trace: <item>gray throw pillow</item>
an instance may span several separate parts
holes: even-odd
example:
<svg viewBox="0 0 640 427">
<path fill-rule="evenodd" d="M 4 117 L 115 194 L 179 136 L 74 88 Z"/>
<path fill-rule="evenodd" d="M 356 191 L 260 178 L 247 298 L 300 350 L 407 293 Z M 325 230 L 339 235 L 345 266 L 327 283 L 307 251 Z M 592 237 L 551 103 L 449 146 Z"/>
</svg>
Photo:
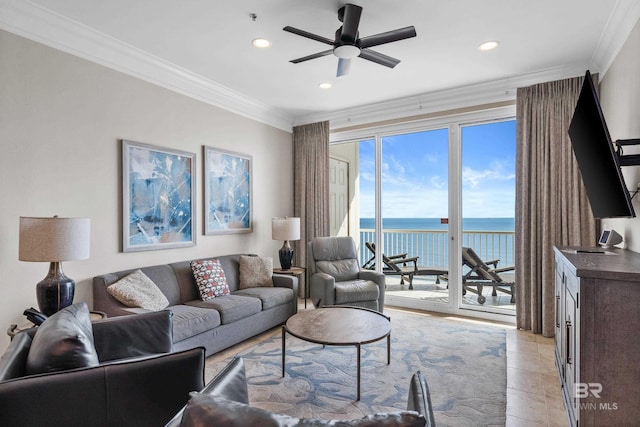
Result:
<svg viewBox="0 0 640 427">
<path fill-rule="evenodd" d="M 255 256 L 249 256 L 241 255 L 239 263 L 239 289 L 245 289 L 255 287 L 273 287 L 273 281 L 272 276 L 273 274 L 273 262 L 272 258 L 266 258 Z"/>
<path fill-rule="evenodd" d="M 158 311 L 167 307 L 169 302 L 163 293 L 151 279 L 140 270 L 137 270 L 107 287 L 107 292 L 127 307 L 138 307 L 152 311 Z"/>
<path fill-rule="evenodd" d="M 94 343 L 90 313 L 85 302 L 71 305 L 55 313 L 42 323 L 35 334 L 32 341 L 26 364 L 26 371 L 27 375 L 86 367 L 97 366 L 99 362 Z"/>
<path fill-rule="evenodd" d="M 203 394 L 192 392 L 191 397 L 184 411 L 180 426 L 187 427 L 221 426 L 230 427 L 258 426 L 265 427 L 313 427 L 328 426 L 385 427 L 423 427 L 427 424 L 424 417 L 413 411 L 404 411 L 371 415 L 356 420 L 338 421 L 315 419 L 300 419 L 284 415 L 275 414 L 259 408 L 255 408 L 245 404 Z"/>
</svg>

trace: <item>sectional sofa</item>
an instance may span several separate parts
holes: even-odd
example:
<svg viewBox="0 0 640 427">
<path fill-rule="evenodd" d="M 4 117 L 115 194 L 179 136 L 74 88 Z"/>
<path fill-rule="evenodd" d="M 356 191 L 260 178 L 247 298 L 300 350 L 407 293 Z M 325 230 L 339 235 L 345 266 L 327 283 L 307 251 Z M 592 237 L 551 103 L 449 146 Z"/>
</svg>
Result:
<svg viewBox="0 0 640 427">
<path fill-rule="evenodd" d="M 289 317 L 297 312 L 298 279 L 294 276 L 273 274 L 272 285 L 240 289 L 240 258 L 243 254 L 235 254 L 209 258 L 204 260 L 218 259 L 223 269 L 230 293 L 207 300 L 202 300 L 189 261 L 185 261 L 138 268 L 154 282 L 168 301 L 167 309 L 173 313 L 173 351 L 179 351 L 200 346 L 205 348 L 207 355 L 213 354 L 285 322 Z M 118 300 L 107 291 L 108 287 L 138 269 L 131 269 L 97 276 L 93 278 L 94 310 L 105 312 L 109 317 L 126 315 L 148 311 L 140 308 L 129 307 Z"/>
</svg>

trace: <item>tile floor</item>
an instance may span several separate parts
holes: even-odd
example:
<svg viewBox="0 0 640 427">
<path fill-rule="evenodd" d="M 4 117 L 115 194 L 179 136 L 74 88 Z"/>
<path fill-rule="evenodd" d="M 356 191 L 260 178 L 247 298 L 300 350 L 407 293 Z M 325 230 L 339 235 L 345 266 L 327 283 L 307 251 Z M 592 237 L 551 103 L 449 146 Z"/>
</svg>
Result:
<svg viewBox="0 0 640 427">
<path fill-rule="evenodd" d="M 504 325 L 506 332 L 507 356 L 507 410 L 506 427 L 559 426 L 568 426 L 568 421 L 563 402 L 558 375 L 555 365 L 553 338 L 547 338 L 524 331 L 517 330 L 511 325 Z M 226 359 L 263 340 L 280 333 L 280 328 L 275 328 L 260 335 L 212 356 L 207 359 L 207 364 Z M 472 319 L 465 319 L 475 323 L 482 323 L 488 321 Z M 450 317 L 450 315 L 435 313 L 428 314 L 437 316 Z M 304 310 L 304 304 L 300 301 L 298 310 Z M 206 377 L 212 377 L 215 373 L 208 371 Z M 399 309 L 396 307 L 389 307 L 390 311 Z M 313 309 L 310 303 L 307 309 Z"/>
<path fill-rule="evenodd" d="M 507 335 L 507 426 L 568 426 L 568 420 L 564 407 L 558 374 L 555 364 L 554 347 L 554 338 L 547 338 L 524 331 L 513 329 L 509 329 Z"/>
</svg>

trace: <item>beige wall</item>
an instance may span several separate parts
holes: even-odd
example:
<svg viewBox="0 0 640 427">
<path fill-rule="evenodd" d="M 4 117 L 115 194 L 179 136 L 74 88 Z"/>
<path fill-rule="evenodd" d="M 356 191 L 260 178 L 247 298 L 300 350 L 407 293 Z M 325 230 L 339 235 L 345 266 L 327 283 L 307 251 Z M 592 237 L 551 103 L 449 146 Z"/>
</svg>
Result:
<svg viewBox="0 0 640 427">
<path fill-rule="evenodd" d="M 602 80 L 600 88 L 602 108 L 612 139 L 627 139 L 640 138 L 640 54 L 640 20 L 626 41 L 623 47 Z M 633 199 L 633 204 L 637 217 L 633 219 L 609 219 L 603 221 L 603 227 L 614 229 L 623 236 L 628 248 L 636 252 L 640 252 L 640 208 L 640 194 Z M 627 186 L 633 193 L 640 182 L 640 166 L 628 166 L 622 168 Z M 640 147 L 634 148 L 625 148 L 625 154 L 631 154 L 640 153 Z"/>
<path fill-rule="evenodd" d="M 92 302 L 91 276 L 128 268 L 238 252 L 252 252 L 277 259 L 278 242 L 271 240 L 271 217 L 293 215 L 292 188 L 292 145 L 291 134 L 203 103 L 0 30 L 0 201 L 0 350 L 10 342 L 4 332 L 10 323 L 24 323 L 23 310 L 30 306 L 36 307 L 35 286 L 47 273 L 48 264 L 18 261 L 18 228 L 20 216 L 71 216 L 91 218 L 91 256 L 89 260 L 64 262 L 64 271 L 76 281 L 76 301 Z M 128 139 L 197 153 L 196 199 L 197 247 L 130 253 L 121 253 L 121 168 L 120 139 Z M 254 229 L 253 233 L 216 236 L 202 236 L 202 145 L 207 145 L 253 155 L 253 203 Z"/>
</svg>

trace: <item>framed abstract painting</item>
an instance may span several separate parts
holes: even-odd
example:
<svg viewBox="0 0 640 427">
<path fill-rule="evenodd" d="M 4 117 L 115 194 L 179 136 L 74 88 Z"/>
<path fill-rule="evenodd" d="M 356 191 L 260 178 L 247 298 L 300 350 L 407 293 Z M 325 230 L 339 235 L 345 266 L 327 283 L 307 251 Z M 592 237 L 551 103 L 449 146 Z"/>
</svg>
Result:
<svg viewBox="0 0 640 427">
<path fill-rule="evenodd" d="M 237 233 L 247 233 L 252 231 L 252 156 L 205 146 L 204 151 L 204 233 L 208 235 L 214 234 Z"/>
<path fill-rule="evenodd" d="M 122 143 L 123 199 L 123 252 L 129 252 L 194 246 L 196 237 L 195 222 L 195 184 L 192 179 L 196 173 L 195 169 L 196 154 L 188 152 L 150 145 L 123 139 Z"/>
</svg>

